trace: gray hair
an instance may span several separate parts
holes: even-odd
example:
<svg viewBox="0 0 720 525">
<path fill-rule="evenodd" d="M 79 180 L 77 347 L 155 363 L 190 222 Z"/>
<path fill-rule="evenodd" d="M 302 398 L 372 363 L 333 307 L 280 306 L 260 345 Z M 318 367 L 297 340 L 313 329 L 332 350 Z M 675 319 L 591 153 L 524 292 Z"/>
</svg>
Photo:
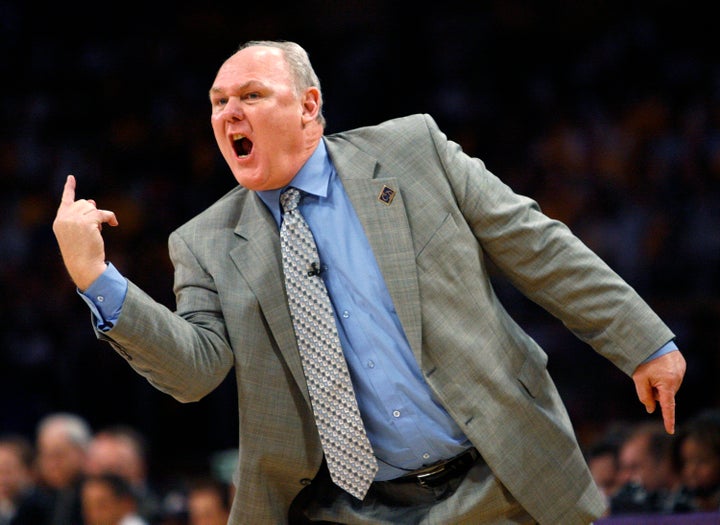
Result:
<svg viewBox="0 0 720 525">
<path fill-rule="evenodd" d="M 316 120 L 324 127 L 326 123 L 323 113 L 323 99 L 320 81 L 314 70 L 310 61 L 308 53 L 299 44 L 290 41 L 276 40 L 250 40 L 239 46 L 238 51 L 251 47 L 259 46 L 275 48 L 282 51 L 294 82 L 296 94 L 299 96 L 309 87 L 314 87 L 318 89 L 319 93 L 319 108 Z"/>
<path fill-rule="evenodd" d="M 44 431 L 52 427 L 56 427 L 61 428 L 66 438 L 74 445 L 81 449 L 86 450 L 90 443 L 92 436 L 92 431 L 88 423 L 81 417 L 71 413 L 55 413 L 47 416 L 40 421 L 38 425 L 37 432 L 38 436 Z"/>
</svg>

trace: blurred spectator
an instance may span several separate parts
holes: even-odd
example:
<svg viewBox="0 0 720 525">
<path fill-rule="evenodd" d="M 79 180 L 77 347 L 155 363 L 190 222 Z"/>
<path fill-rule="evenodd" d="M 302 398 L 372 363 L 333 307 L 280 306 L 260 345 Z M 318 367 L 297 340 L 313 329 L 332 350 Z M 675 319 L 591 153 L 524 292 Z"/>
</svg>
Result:
<svg viewBox="0 0 720 525">
<path fill-rule="evenodd" d="M 619 448 L 624 436 L 624 425 L 618 425 L 611 428 L 588 448 L 586 452 L 586 459 L 594 480 L 605 496 L 609 504 L 610 500 L 621 486 L 619 462 Z"/>
<path fill-rule="evenodd" d="M 622 486 L 611 499 L 611 514 L 656 513 L 665 513 L 687 511 L 690 507 L 680 495 L 680 475 L 673 462 L 672 449 L 673 435 L 667 434 L 661 422 L 642 422 L 632 430 L 619 449 L 619 472 L 618 481 Z"/>
<path fill-rule="evenodd" d="M 0 437 L 0 525 L 7 525 L 12 523 L 12 519 L 16 515 L 21 502 L 33 490 L 34 484 L 33 467 L 34 453 L 30 441 L 19 435 L 5 435 Z"/>
<path fill-rule="evenodd" d="M 195 481 L 190 487 L 188 491 L 187 504 L 189 525 L 226 525 L 229 518 L 231 503 L 230 501 L 231 489 L 227 484 L 215 478 L 204 478 Z"/>
<path fill-rule="evenodd" d="M 82 484 L 81 490 L 82 512 L 85 525 L 147 525 L 146 521 L 137 515 L 137 501 L 128 481 L 117 474 L 101 474 L 86 477 Z"/>
<path fill-rule="evenodd" d="M 53 413 L 40 420 L 37 431 L 38 475 L 38 482 L 47 493 L 52 501 L 48 525 L 69 525 L 81 522 L 81 514 L 79 490 L 83 475 L 83 470 L 87 449 L 91 439 L 91 427 L 81 416 L 69 413 Z"/>
<path fill-rule="evenodd" d="M 0 438 L 0 525 L 43 525 L 51 522 L 52 500 L 49 495 L 38 487 L 35 465 L 35 451 L 30 440 L 23 436 L 15 434 L 7 434 Z"/>
<path fill-rule="evenodd" d="M 95 433 L 88 447 L 84 469 L 86 475 L 92 476 L 108 473 L 120 476 L 129 483 L 137 499 L 137 513 L 150 523 L 157 521 L 161 514 L 161 501 L 157 493 L 151 486 L 149 478 L 146 440 L 140 432 L 129 426 L 118 425 L 105 428 Z"/>
<path fill-rule="evenodd" d="M 691 500 L 694 510 L 701 511 L 720 511 L 720 410 L 708 410 L 701 413 L 681 427 L 677 435 L 674 450 L 675 457 L 681 469 L 683 487 Z"/>
</svg>

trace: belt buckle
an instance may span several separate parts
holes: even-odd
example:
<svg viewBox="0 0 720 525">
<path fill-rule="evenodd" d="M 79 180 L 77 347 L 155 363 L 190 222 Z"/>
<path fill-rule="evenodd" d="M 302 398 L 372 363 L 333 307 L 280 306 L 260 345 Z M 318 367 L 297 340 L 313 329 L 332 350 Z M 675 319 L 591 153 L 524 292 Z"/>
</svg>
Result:
<svg viewBox="0 0 720 525">
<path fill-rule="evenodd" d="M 432 486 L 431 482 L 434 477 L 446 470 L 446 463 L 444 463 L 431 470 L 416 475 L 416 479 L 418 484 L 423 487 L 427 488 Z"/>
</svg>

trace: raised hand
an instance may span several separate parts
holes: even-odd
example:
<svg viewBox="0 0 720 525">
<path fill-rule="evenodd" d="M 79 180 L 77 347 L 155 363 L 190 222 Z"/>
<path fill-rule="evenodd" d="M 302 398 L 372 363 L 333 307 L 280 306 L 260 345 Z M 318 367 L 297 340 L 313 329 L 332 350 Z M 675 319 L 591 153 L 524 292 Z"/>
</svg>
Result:
<svg viewBox="0 0 720 525">
<path fill-rule="evenodd" d="M 94 200 L 85 199 L 75 200 L 76 181 L 74 175 L 68 175 L 64 188 L 60 204 L 53 225 L 53 229 L 67 270 L 77 287 L 81 290 L 87 289 L 106 269 L 105 250 L 104 241 L 101 234 L 103 224 L 107 223 L 111 226 L 118 226 L 118 220 L 112 211 L 98 209 Z"/>
</svg>

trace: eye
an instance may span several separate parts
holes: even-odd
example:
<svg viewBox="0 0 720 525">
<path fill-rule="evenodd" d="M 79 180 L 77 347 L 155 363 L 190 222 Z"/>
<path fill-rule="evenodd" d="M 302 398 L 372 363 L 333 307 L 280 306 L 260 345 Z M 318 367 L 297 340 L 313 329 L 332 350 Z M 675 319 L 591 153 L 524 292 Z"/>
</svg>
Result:
<svg viewBox="0 0 720 525">
<path fill-rule="evenodd" d="M 246 100 L 250 101 L 257 100 L 261 98 L 261 96 L 259 92 L 249 92 L 244 95 L 243 94 L 243 99 Z"/>
<path fill-rule="evenodd" d="M 228 100 L 226 97 L 220 97 L 212 99 L 212 105 L 215 107 L 220 107 L 226 105 Z"/>
</svg>

